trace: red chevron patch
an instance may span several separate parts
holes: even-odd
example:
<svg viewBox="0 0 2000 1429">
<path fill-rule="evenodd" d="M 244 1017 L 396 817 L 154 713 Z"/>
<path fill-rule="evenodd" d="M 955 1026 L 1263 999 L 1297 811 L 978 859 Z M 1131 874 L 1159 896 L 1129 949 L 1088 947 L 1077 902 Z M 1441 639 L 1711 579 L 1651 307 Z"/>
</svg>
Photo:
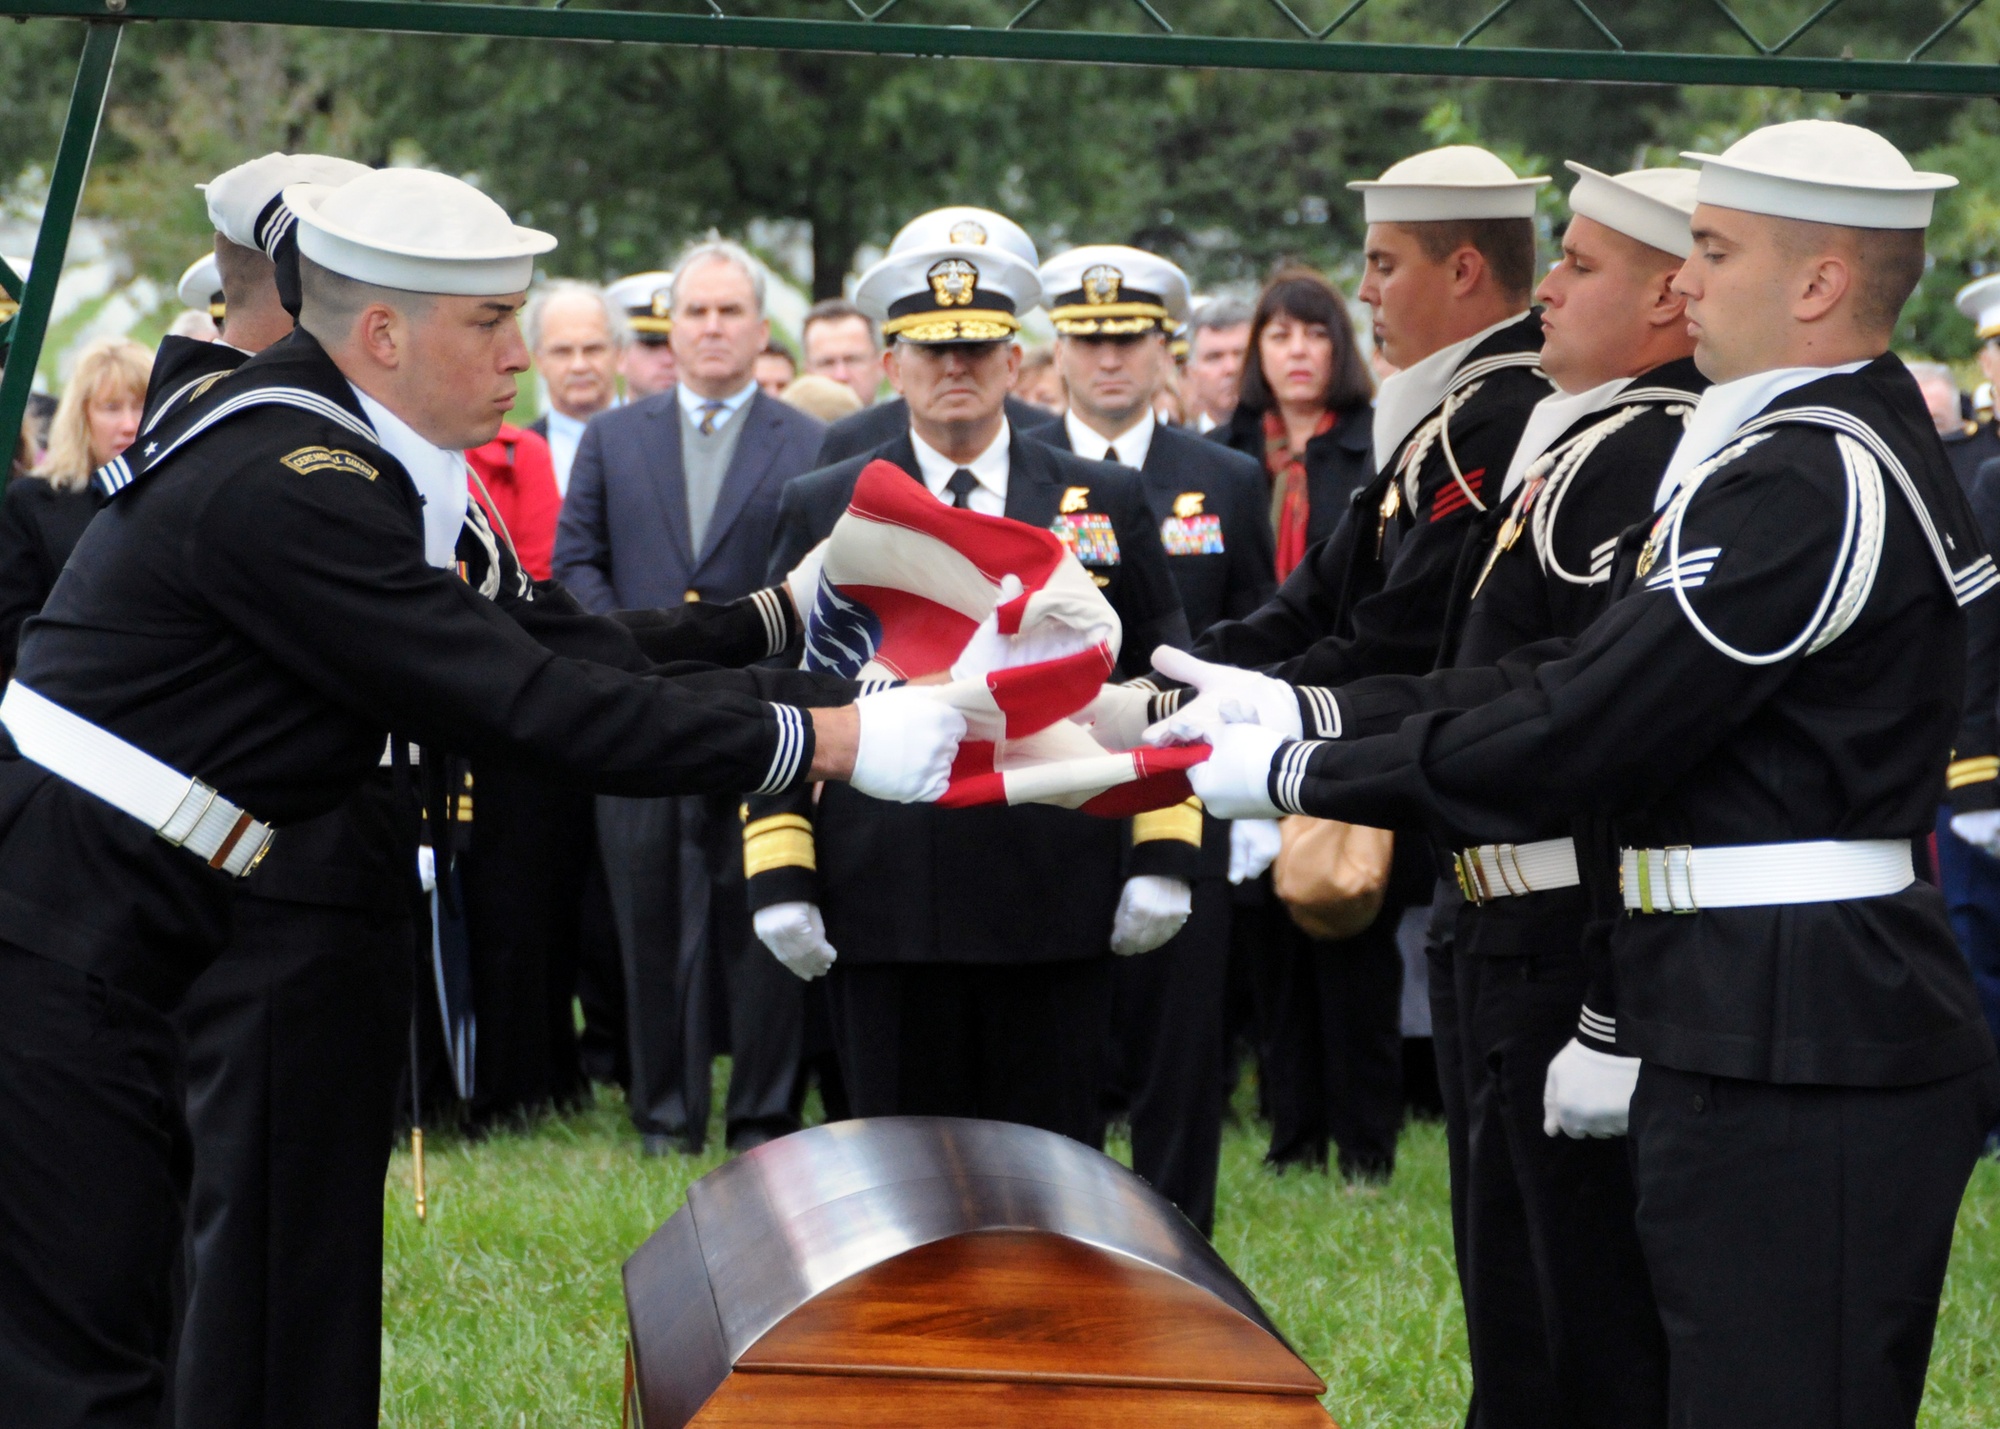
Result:
<svg viewBox="0 0 2000 1429">
<path fill-rule="evenodd" d="M 1449 480 L 1442 485 L 1434 499 L 1430 519 L 1433 524 L 1468 506 L 1470 502 L 1467 489 L 1474 495 L 1481 495 L 1483 478 L 1487 469 L 1482 467 L 1463 474 L 1463 486 L 1456 480 Z"/>
</svg>

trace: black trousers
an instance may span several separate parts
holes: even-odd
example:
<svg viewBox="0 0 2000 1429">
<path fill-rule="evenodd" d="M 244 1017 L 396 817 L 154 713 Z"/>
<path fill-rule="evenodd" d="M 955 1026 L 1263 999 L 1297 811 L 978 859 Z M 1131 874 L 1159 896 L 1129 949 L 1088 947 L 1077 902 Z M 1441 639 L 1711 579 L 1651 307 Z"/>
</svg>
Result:
<svg viewBox="0 0 2000 1429">
<path fill-rule="evenodd" d="M 1676 1429 L 1896 1429 L 1917 1419 L 1957 1210 L 1987 1129 L 2000 1109 L 2000 1074 L 1993 1066 L 1908 1089 L 1781 1086 L 1690 1074 L 1646 1064 L 1633 1100 L 1631 1134 L 1638 1194 L 1638 1226 L 1671 1347 L 1670 1424 Z"/>
<path fill-rule="evenodd" d="M 1329 1140 L 1336 1147 L 1339 1170 L 1349 1177 L 1385 1178 L 1392 1174 L 1402 1114 L 1400 1002 L 1403 965 L 1395 936 L 1400 914 L 1388 907 L 1363 934 L 1337 942 L 1316 942 L 1300 931 L 1280 909 L 1273 915 L 1275 975 L 1270 993 L 1275 1011 L 1270 1048 L 1272 1138 L 1267 1160 L 1274 1164 L 1324 1164 Z"/>
<path fill-rule="evenodd" d="M 195 1155 L 187 1221 L 192 1274 L 175 1384 L 178 1429 L 257 1429 L 278 1424 L 314 1429 L 360 1429 L 378 1422 L 381 1339 L 383 1182 L 391 1146 L 398 1082 L 407 1053 L 415 929 L 411 917 L 238 896 L 232 945 L 195 983 L 174 1016 L 185 1037 L 188 1121 Z"/>
<path fill-rule="evenodd" d="M 584 900 L 592 852 L 593 799 L 504 766 L 475 767 L 474 815 L 462 869 L 468 941 L 473 967 L 473 1003 L 478 1025 L 472 1114 L 476 1123 L 490 1123 L 581 1100 L 584 1085 L 573 1016 Z"/>
<path fill-rule="evenodd" d="M 710 1108 L 710 1064 L 725 1049 L 733 1058 L 725 1117 L 730 1144 L 747 1135 L 780 1136 L 798 1127 L 791 1105 L 803 1041 L 804 985 L 753 937 L 745 890 L 739 800 L 731 796 L 631 799 L 605 796 L 597 801 L 599 843 L 625 971 L 632 1121 L 641 1133 L 674 1136 L 696 1151 L 704 1143 Z"/>
<path fill-rule="evenodd" d="M 826 980 L 836 1046 L 853 1116 L 936 1115 L 1011 1121 L 1061 1133 L 1089 1145 L 1098 1144 L 1104 1042 L 1108 1036 L 1112 958 L 1015 965 L 836 963 Z"/>
<path fill-rule="evenodd" d="M 1657 1429 L 1667 1421 L 1666 1343 L 1634 1224 L 1635 1201 L 1626 1140 L 1548 1137 L 1543 1130 L 1543 1093 L 1548 1063 L 1573 1036 L 1588 980 L 1575 917 L 1536 917 L 1511 903 L 1461 911 L 1455 950 L 1456 1051 L 1466 1137 L 1456 1181 L 1464 1214 L 1460 1261 L 1480 1429 Z M 1543 952 L 1496 955 L 1496 948 L 1543 947 Z"/>
<path fill-rule="evenodd" d="M 1218 877 L 1195 881 L 1190 919 L 1177 935 L 1152 952 L 1116 959 L 1112 967 L 1112 1077 L 1125 1091 L 1134 1170 L 1177 1207 L 1205 1235 L 1212 1234 L 1223 1115 L 1227 1097 L 1224 1073 L 1230 921 L 1229 884 Z"/>
<path fill-rule="evenodd" d="M 77 1426 L 153 1426 L 161 1419 L 188 1174 L 188 1145 L 182 1111 L 178 1041 L 168 1017 L 101 980 L 7 944 L 0 944 L 0 1421 L 41 1429 Z"/>
</svg>

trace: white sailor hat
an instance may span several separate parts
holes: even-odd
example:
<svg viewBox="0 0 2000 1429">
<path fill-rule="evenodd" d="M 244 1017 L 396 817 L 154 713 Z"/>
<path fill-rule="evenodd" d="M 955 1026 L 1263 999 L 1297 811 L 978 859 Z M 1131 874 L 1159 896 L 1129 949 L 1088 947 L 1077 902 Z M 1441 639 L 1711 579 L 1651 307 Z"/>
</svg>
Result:
<svg viewBox="0 0 2000 1429">
<path fill-rule="evenodd" d="M 1568 197 L 1572 212 L 1595 221 L 1655 249 L 1686 259 L 1693 247 L 1689 220 L 1695 206 L 1699 170 L 1679 168 L 1655 168 L 1635 170 L 1612 176 L 1571 160 L 1565 165 L 1580 177 Z"/>
<path fill-rule="evenodd" d="M 906 223 L 892 241 L 887 253 L 892 256 L 914 250 L 950 246 L 999 248 L 1033 268 L 1041 263 L 1035 244 L 1023 228 L 1014 221 L 992 210 L 968 206 L 951 206 L 924 213 Z"/>
<path fill-rule="evenodd" d="M 1956 295 L 1955 302 L 1959 311 L 1976 324 L 1978 339 L 1984 341 L 2000 336 L 2000 272 L 1977 279 L 1960 289 Z"/>
<path fill-rule="evenodd" d="M 496 202 L 463 180 L 420 168 L 374 170 L 339 187 L 296 183 L 283 190 L 284 203 L 297 215 L 298 247 L 302 256 L 333 272 L 369 284 L 413 292 L 471 296 L 507 294 L 525 290 L 533 278 L 534 258 L 557 247 L 554 236 L 516 225 Z"/>
<path fill-rule="evenodd" d="M 1020 329 L 1020 317 L 1040 303 L 1040 286 L 1035 268 L 1003 248 L 960 243 L 890 253 L 863 274 L 855 294 L 856 306 L 879 323 L 883 337 L 919 344 L 990 342 L 1009 338 Z"/>
<path fill-rule="evenodd" d="M 629 328 L 642 341 L 657 341 L 666 338 L 671 332 L 672 283 L 673 273 L 665 271 L 651 271 L 621 278 L 607 287 L 606 296 L 611 303 L 623 310 Z"/>
<path fill-rule="evenodd" d="M 294 183 L 310 183 L 336 187 L 371 171 L 366 166 L 346 159 L 314 154 L 292 155 L 274 152 L 235 166 L 199 188 L 205 194 L 209 218 L 216 231 L 240 246 L 259 249 L 272 257 L 291 220 L 281 201 L 282 190 Z"/>
<path fill-rule="evenodd" d="M 1936 192 L 1956 186 L 1958 181 L 1949 175 L 1916 171 L 1892 142 L 1865 128 L 1831 121 L 1802 120 L 1768 126 L 1750 133 L 1719 155 L 1685 152 L 1681 156 L 1703 165 L 1697 194 L 1700 203 L 1778 217 L 1849 227 L 1888 229 L 1923 229 L 1929 224 Z"/>
<path fill-rule="evenodd" d="M 204 312 L 212 319 L 219 323 L 223 320 L 225 313 L 222 282 L 217 262 L 212 252 L 204 255 L 188 266 L 180 278 L 177 287 L 177 294 L 182 304 L 187 308 Z"/>
<path fill-rule="evenodd" d="M 1038 279 L 1055 331 L 1066 336 L 1112 336 L 1156 331 L 1173 334 L 1188 318 L 1190 289 L 1185 273 L 1171 261 L 1136 248 L 1119 245 L 1091 245 L 1071 249 L 1042 265 Z"/>
<path fill-rule="evenodd" d="M 1377 180 L 1350 181 L 1346 187 L 1363 193 L 1365 221 L 1372 224 L 1495 218 L 1533 218 L 1536 191 L 1550 181 L 1546 176 L 1519 177 L 1495 154 L 1478 146 L 1452 145 L 1424 152 L 1393 164 Z"/>
</svg>

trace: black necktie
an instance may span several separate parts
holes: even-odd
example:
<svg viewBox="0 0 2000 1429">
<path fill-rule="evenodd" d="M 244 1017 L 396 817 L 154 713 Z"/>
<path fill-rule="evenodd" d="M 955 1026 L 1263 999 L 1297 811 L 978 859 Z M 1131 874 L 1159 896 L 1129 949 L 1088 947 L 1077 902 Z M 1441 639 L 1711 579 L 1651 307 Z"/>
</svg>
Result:
<svg viewBox="0 0 2000 1429">
<path fill-rule="evenodd" d="M 959 509 L 970 509 L 970 495 L 978 484 L 977 479 L 967 468 L 957 468 L 946 483 L 946 489 L 952 493 L 952 507 Z"/>
<path fill-rule="evenodd" d="M 1115 446 L 1108 446 L 1104 461 L 1109 464 L 1118 465 L 1124 465 L 1119 456 Z"/>
</svg>

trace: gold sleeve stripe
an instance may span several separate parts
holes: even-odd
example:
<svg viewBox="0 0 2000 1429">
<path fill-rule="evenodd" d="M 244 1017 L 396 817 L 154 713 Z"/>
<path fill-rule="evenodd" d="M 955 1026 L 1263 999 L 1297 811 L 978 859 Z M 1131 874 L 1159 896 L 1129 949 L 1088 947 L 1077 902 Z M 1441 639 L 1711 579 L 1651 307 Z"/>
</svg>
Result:
<svg viewBox="0 0 2000 1429">
<path fill-rule="evenodd" d="M 1954 789 L 1970 784 L 1990 781 L 2000 778 L 2000 756 L 1981 756 L 1953 761 L 1947 768 L 1947 789 Z"/>
<path fill-rule="evenodd" d="M 813 835 L 793 828 L 768 832 L 746 842 L 744 856 L 746 877 L 754 877 L 762 873 L 780 869 L 797 868 L 816 871 L 816 855 Z"/>
<path fill-rule="evenodd" d="M 1198 798 L 1191 798 L 1180 804 L 1136 815 L 1133 819 L 1133 844 L 1162 840 L 1176 840 L 1199 846 L 1202 839 L 1202 806 Z"/>
<path fill-rule="evenodd" d="M 780 830 L 795 829 L 811 834 L 813 827 L 809 819 L 797 814 L 781 814 L 758 819 L 747 824 L 745 830 L 746 842 Z"/>
</svg>

